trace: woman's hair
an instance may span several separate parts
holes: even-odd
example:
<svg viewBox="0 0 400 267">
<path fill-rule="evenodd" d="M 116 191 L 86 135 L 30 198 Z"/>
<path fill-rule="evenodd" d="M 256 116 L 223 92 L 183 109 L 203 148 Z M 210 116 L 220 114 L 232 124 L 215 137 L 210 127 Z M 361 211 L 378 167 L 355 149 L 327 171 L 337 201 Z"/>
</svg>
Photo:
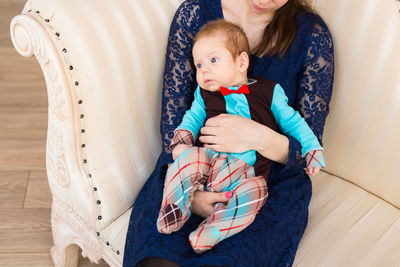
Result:
<svg viewBox="0 0 400 267">
<path fill-rule="evenodd" d="M 315 13 L 311 7 L 308 0 L 289 0 L 286 4 L 276 11 L 271 21 L 267 26 L 260 41 L 252 50 L 252 53 L 258 56 L 263 56 L 267 54 L 272 56 L 278 54 L 282 57 L 295 39 L 297 31 L 297 15 L 303 11 Z"/>
<path fill-rule="evenodd" d="M 243 30 L 238 26 L 223 19 L 213 21 L 209 22 L 203 26 L 201 28 L 195 36 L 193 45 L 200 39 L 204 37 L 209 37 L 214 35 L 218 35 L 225 39 L 225 46 L 230 53 L 234 59 L 244 51 L 250 58 L 250 52 L 248 40 Z"/>
</svg>

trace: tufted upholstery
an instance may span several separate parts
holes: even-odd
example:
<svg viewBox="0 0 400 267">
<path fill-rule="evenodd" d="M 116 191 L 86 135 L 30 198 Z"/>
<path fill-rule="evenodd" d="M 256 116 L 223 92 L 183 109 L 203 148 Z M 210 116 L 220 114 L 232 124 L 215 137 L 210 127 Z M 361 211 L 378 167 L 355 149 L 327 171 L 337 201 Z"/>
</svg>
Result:
<svg viewBox="0 0 400 267">
<path fill-rule="evenodd" d="M 52 249 L 52 256 L 56 266 L 64 266 L 78 250 L 69 244 L 82 246 L 83 254 L 96 262 L 103 258 L 112 266 L 119 266 L 122 261 L 125 238 L 131 207 L 141 187 L 152 170 L 160 150 L 159 126 L 162 73 L 169 26 L 173 12 L 183 0 L 29 0 L 21 15 L 15 17 L 11 24 L 11 36 L 17 51 L 24 56 L 36 55 L 44 73 L 49 97 L 49 124 L 47 148 L 47 170 L 53 197 L 52 224 L 55 245 Z M 329 26 L 334 39 L 336 54 L 336 72 L 331 111 L 325 128 L 324 143 L 327 167 L 323 173 L 313 179 L 313 196 L 310 206 L 310 221 L 294 262 L 294 266 L 400 266 L 400 178 L 399 156 L 400 151 L 400 92 L 400 15 L 397 0 L 315 0 L 314 5 Z"/>
<path fill-rule="evenodd" d="M 161 98 L 161 85 L 165 51 L 171 16 L 181 1 L 160 1 L 138 0 L 124 1 L 36 0 L 27 3 L 25 10 L 40 10 L 39 14 L 33 13 L 35 19 L 49 19 L 48 28 L 53 42 L 55 32 L 61 34 L 55 43 L 60 48 L 67 48 L 67 53 L 60 53 L 66 66 L 73 66 L 73 70 L 66 73 L 71 83 L 80 83 L 71 87 L 75 91 L 71 98 L 74 105 L 81 99 L 82 103 L 76 107 L 77 116 L 83 114 L 84 118 L 76 121 L 75 134 L 79 144 L 85 144 L 84 148 L 77 149 L 77 157 L 88 160 L 84 166 L 86 174 L 91 174 L 90 185 L 98 187 L 94 197 L 101 200 L 98 213 L 103 217 L 98 223 L 98 229 L 102 229 L 130 207 L 141 187 L 150 174 L 160 151 L 159 121 Z"/>
</svg>

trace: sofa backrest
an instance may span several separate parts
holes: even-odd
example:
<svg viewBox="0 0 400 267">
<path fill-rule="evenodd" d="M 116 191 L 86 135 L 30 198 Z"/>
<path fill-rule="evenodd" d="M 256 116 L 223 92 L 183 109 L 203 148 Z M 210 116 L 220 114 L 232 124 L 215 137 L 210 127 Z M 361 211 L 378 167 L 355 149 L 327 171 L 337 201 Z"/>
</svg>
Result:
<svg viewBox="0 0 400 267">
<path fill-rule="evenodd" d="M 380 197 L 394 205 L 400 209 L 400 53 L 400 11 L 399 0 L 315 0 L 314 5 L 329 27 L 333 36 L 335 47 L 335 82 L 330 114 L 327 120 L 323 138 L 327 165 L 326 171 L 349 181 Z"/>
</svg>

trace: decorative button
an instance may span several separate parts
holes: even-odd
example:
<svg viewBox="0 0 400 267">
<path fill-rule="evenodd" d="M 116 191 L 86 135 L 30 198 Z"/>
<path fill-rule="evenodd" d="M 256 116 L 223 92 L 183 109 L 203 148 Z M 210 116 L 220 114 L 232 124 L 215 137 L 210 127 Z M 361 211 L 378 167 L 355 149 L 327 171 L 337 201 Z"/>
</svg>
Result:
<svg viewBox="0 0 400 267">
<path fill-rule="evenodd" d="M 79 84 L 79 82 L 76 81 L 75 84 L 77 87 Z"/>
<path fill-rule="evenodd" d="M 57 31 L 55 34 L 58 38 L 60 35 Z"/>
<path fill-rule="evenodd" d="M 101 204 L 101 201 L 99 200 L 97 200 L 97 204 Z"/>
<path fill-rule="evenodd" d="M 69 67 L 70 70 L 73 70 L 73 66 L 71 64 Z"/>
<path fill-rule="evenodd" d="M 97 187 L 94 187 L 93 190 L 96 191 L 97 191 Z"/>
<path fill-rule="evenodd" d="M 87 163 L 87 160 L 85 159 L 84 158 L 83 163 Z"/>
<path fill-rule="evenodd" d="M 82 144 L 81 147 L 84 148 L 85 146 L 85 144 Z"/>
<path fill-rule="evenodd" d="M 80 118 L 84 118 L 84 115 L 82 114 L 81 113 Z"/>
<path fill-rule="evenodd" d="M 106 245 L 109 246 L 109 242 L 107 240 Z"/>
<path fill-rule="evenodd" d="M 64 47 L 62 51 L 65 53 L 67 52 L 67 49 L 65 48 Z"/>
<path fill-rule="evenodd" d="M 45 19 L 46 23 L 47 22 L 51 21 L 49 19 Z"/>
<path fill-rule="evenodd" d="M 80 100 L 79 99 L 78 104 L 82 104 L 82 100 Z M 83 131 L 84 131 L 84 130 L 83 129 Z"/>
<path fill-rule="evenodd" d="M 90 174 L 88 174 L 88 177 L 91 178 L 93 176 Z"/>
<path fill-rule="evenodd" d="M 100 234 L 101 233 L 97 232 L 97 236 L 100 236 Z"/>
<path fill-rule="evenodd" d="M 118 249 L 116 252 L 119 256 L 120 252 Z"/>
<path fill-rule="evenodd" d="M 81 129 L 81 133 L 85 133 L 85 129 Z"/>
<path fill-rule="evenodd" d="M 102 218 L 103 217 L 99 215 L 98 218 L 98 220 L 101 220 Z"/>
<path fill-rule="evenodd" d="M 34 12 L 38 14 L 41 12 L 39 11 Z"/>
</svg>

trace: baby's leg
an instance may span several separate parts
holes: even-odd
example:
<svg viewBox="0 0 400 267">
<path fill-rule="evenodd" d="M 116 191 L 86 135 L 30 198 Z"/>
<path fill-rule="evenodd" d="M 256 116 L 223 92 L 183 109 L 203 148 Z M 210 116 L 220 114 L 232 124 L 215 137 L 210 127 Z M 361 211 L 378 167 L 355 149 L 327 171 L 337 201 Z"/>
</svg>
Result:
<svg viewBox="0 0 400 267">
<path fill-rule="evenodd" d="M 169 168 L 167 171 L 164 188 L 163 198 L 157 222 L 157 228 L 160 233 L 168 234 L 179 230 L 191 215 L 190 210 L 189 194 L 195 187 L 205 183 L 206 179 L 204 175 L 208 175 L 210 166 L 210 162 L 215 154 L 215 152 L 209 149 L 196 147 L 191 147 L 182 152 L 181 154 Z"/>
<path fill-rule="evenodd" d="M 238 182 L 242 179 L 246 179 L 249 177 L 254 177 L 254 168 L 243 161 L 231 155 L 223 154 L 219 154 L 218 157 L 214 157 L 211 163 L 209 178 L 206 186 L 206 190 L 210 191 L 219 192 L 229 191 L 236 187 Z"/>
<path fill-rule="evenodd" d="M 221 203 L 216 205 L 214 213 L 201 223 L 199 227 L 189 235 L 189 241 L 194 251 L 199 254 L 210 249 L 215 245 L 225 239 L 243 230 L 254 221 L 257 212 L 264 204 L 268 196 L 266 181 L 263 176 L 245 179 L 241 179 L 236 187 L 232 190 L 233 196 L 227 203 L 226 205 Z"/>
</svg>

